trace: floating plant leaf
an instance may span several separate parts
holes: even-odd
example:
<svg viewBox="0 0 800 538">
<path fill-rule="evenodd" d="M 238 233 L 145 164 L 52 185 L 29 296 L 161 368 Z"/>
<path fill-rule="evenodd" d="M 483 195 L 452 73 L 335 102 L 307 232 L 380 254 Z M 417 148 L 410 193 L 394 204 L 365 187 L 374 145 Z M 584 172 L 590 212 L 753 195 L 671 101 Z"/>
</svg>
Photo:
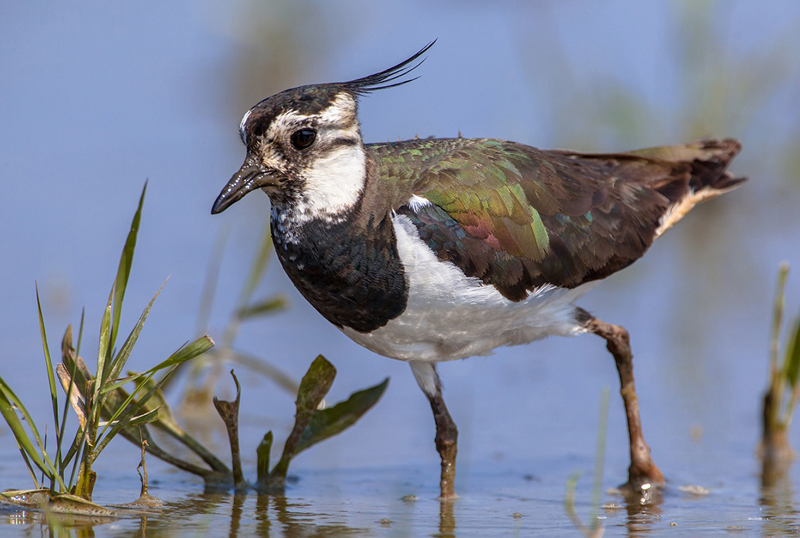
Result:
<svg viewBox="0 0 800 538">
<path fill-rule="evenodd" d="M 54 513 L 65 514 L 73 514 L 97 517 L 112 518 L 119 517 L 119 513 L 92 502 L 76 495 L 66 494 L 61 494 L 57 495 L 52 495 L 46 509 Z"/>
</svg>

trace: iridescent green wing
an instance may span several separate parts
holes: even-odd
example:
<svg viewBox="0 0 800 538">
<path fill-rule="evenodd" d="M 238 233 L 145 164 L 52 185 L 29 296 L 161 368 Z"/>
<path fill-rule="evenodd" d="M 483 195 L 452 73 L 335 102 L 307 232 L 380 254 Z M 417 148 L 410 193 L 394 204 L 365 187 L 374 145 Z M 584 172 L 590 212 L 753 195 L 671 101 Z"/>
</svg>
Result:
<svg viewBox="0 0 800 538">
<path fill-rule="evenodd" d="M 411 193 L 431 203 L 410 203 L 396 210 L 414 222 L 422 238 L 441 260 L 452 261 L 468 275 L 480 278 L 514 301 L 526 298 L 528 291 L 545 284 L 569 288 L 610 275 L 640 258 L 655 238 L 662 217 L 669 207 L 688 194 L 694 169 L 689 163 L 698 153 L 686 150 L 688 160 L 672 160 L 645 153 L 598 155 L 543 151 L 516 143 L 481 139 L 416 140 L 388 145 L 381 150 L 381 173 L 386 180 L 406 184 L 411 181 Z"/>
</svg>

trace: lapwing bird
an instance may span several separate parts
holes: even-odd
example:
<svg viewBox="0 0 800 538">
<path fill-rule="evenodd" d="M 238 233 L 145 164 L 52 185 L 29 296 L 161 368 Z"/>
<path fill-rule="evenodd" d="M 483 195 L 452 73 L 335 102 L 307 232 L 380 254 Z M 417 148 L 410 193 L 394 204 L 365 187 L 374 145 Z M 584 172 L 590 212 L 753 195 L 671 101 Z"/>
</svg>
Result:
<svg viewBox="0 0 800 538">
<path fill-rule="evenodd" d="M 605 339 L 618 369 L 628 424 L 631 462 L 626 489 L 636 491 L 664 483 L 643 436 L 627 330 L 601 321 L 573 303 L 594 284 L 638 260 L 655 240 L 698 203 L 729 191 L 745 180 L 725 173 L 726 167 L 741 148 L 737 140 L 725 139 L 617 153 L 599 154 L 543 150 L 513 142 L 491 139 L 417 139 L 388 143 L 364 144 L 357 115 L 359 98 L 372 92 L 405 84 L 433 42 L 408 59 L 384 71 L 347 82 L 308 85 L 286 90 L 259 102 L 244 115 L 239 130 L 248 153 L 240 170 L 233 176 L 214 203 L 212 213 L 220 213 L 250 192 L 261 188 L 271 201 L 271 232 L 279 261 L 298 290 L 323 316 L 356 342 L 379 355 L 408 362 L 433 411 L 436 428 L 435 443 L 441 458 L 441 497 L 453 498 L 458 430 L 446 407 L 436 367 L 437 362 L 490 354 L 496 347 L 529 343 L 552 335 L 569 336 L 590 332 Z"/>
</svg>

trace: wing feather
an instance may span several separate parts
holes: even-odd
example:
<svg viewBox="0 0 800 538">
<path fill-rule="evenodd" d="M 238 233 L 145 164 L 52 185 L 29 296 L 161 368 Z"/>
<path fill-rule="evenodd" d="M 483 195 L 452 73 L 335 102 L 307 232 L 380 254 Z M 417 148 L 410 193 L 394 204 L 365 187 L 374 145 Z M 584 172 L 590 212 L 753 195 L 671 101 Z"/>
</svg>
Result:
<svg viewBox="0 0 800 538">
<path fill-rule="evenodd" d="M 545 151 L 511 142 L 483 139 L 428 139 L 376 145 L 372 148 L 378 158 L 382 179 L 406 182 L 411 193 L 432 202 L 421 207 L 404 205 L 395 209 L 411 218 L 422 238 L 442 260 L 452 261 L 469 276 L 474 276 L 495 287 L 511 300 L 523 300 L 531 289 L 546 284 L 569 288 L 612 274 L 639 259 L 656 238 L 663 216 L 699 189 L 722 186 L 728 189 L 742 181 L 725 174 L 725 167 L 740 148 L 735 140 L 711 141 L 627 153 L 594 155 L 560 151 Z"/>
</svg>

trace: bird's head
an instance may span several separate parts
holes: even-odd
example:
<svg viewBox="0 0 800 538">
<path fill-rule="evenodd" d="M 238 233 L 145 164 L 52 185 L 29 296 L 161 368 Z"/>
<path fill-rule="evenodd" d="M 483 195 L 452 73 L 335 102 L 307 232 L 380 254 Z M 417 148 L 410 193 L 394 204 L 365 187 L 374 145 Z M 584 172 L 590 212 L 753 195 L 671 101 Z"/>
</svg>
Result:
<svg viewBox="0 0 800 538">
<path fill-rule="evenodd" d="M 261 189 L 268 194 L 274 204 L 305 203 L 307 210 L 317 213 L 335 213 L 352 206 L 362 191 L 366 176 L 366 157 L 357 116 L 357 101 L 359 96 L 378 90 L 404 84 L 415 79 L 399 80 L 422 63 L 413 63 L 432 46 L 432 42 L 405 61 L 379 73 L 347 82 L 303 86 L 283 91 L 260 102 L 245 113 L 240 125 L 240 136 L 248 151 L 244 163 L 225 186 L 213 205 L 212 214 L 220 213 L 253 190 Z"/>
</svg>

